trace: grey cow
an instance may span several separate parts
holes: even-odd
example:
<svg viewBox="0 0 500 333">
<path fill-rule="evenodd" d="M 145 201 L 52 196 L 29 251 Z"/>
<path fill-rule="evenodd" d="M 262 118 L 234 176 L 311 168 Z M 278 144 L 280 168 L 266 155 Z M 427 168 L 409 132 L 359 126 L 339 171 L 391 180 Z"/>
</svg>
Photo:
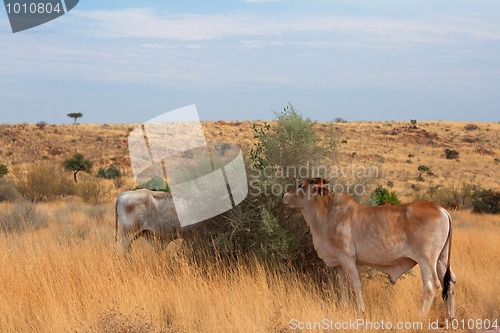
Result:
<svg viewBox="0 0 500 333">
<path fill-rule="evenodd" d="M 116 216 L 115 220 L 116 224 L 116 240 L 126 254 L 130 251 L 132 241 L 143 235 L 150 240 L 160 241 L 154 243 L 159 244 L 167 242 L 180 236 L 181 228 L 175 207 L 170 193 L 164 192 L 157 192 L 144 189 L 133 191 L 128 191 L 121 194 L 116 201 Z"/>
</svg>

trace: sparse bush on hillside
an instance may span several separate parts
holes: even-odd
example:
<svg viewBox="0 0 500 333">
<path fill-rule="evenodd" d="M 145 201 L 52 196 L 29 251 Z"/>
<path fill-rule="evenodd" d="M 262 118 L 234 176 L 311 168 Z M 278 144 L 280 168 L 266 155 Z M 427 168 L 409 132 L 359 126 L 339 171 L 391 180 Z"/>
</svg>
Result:
<svg viewBox="0 0 500 333">
<path fill-rule="evenodd" d="M 455 150 L 446 148 L 445 151 L 445 155 L 446 159 L 458 159 L 459 157 L 459 152 Z"/>
<path fill-rule="evenodd" d="M 8 167 L 6 165 L 2 164 L 0 164 L 0 179 L 7 175 L 9 172 Z"/>
<path fill-rule="evenodd" d="M 447 186 L 439 185 L 430 186 L 424 193 L 417 193 L 414 195 L 414 199 L 431 201 L 440 205 L 446 208 L 451 208 L 455 207 L 461 209 L 468 208 L 472 208 L 472 202 L 474 193 L 477 189 L 477 186 L 463 182 L 460 186 L 453 184 Z"/>
<path fill-rule="evenodd" d="M 473 195 L 472 206 L 473 204 L 473 211 L 479 213 L 497 214 L 500 213 L 500 192 L 493 191 L 492 189 L 481 189 L 475 191 Z"/>
<path fill-rule="evenodd" d="M 14 207 L 6 212 L 3 212 L 0 216 L 0 231 L 5 232 L 18 232 L 18 233 L 45 228 L 48 224 L 48 215 L 39 211 L 38 210 L 35 204 L 28 202 L 22 202 L 12 206 Z"/>
<path fill-rule="evenodd" d="M 54 165 L 48 162 L 44 162 L 30 168 L 26 172 L 17 175 L 16 186 L 18 190 L 24 198 L 34 201 L 49 200 L 68 195 L 75 195 L 75 188 L 73 182 L 65 176 L 63 172 Z"/>
<path fill-rule="evenodd" d="M 49 124 L 45 121 L 40 121 L 36 123 L 37 128 L 41 130 L 42 130 Z"/>
<path fill-rule="evenodd" d="M 464 129 L 468 131 L 472 131 L 477 130 L 479 129 L 478 125 L 474 124 L 470 123 L 472 124 L 468 124 L 464 126 Z"/>
<path fill-rule="evenodd" d="M 122 174 L 121 172 L 116 166 L 112 165 L 106 169 L 101 168 L 98 170 L 97 177 L 101 178 L 110 179 L 114 179 L 122 176 Z"/>
</svg>

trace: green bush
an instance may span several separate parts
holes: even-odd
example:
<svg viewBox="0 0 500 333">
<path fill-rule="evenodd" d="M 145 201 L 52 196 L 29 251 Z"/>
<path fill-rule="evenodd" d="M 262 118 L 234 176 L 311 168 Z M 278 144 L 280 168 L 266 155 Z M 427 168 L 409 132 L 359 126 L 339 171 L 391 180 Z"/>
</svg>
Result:
<svg viewBox="0 0 500 333">
<path fill-rule="evenodd" d="M 154 176 L 149 180 L 144 183 L 141 184 L 134 189 L 148 189 L 154 191 L 159 191 L 170 192 L 170 189 L 168 185 L 163 178 L 163 177 L 158 176 Z"/>
<path fill-rule="evenodd" d="M 15 205 L 11 210 L 4 212 L 0 215 L 0 231 L 7 232 L 18 232 L 18 233 L 35 230 L 47 227 L 48 223 L 48 217 L 46 213 L 38 211 L 35 204 L 28 202 L 23 202 Z"/>
<path fill-rule="evenodd" d="M 473 211 L 478 213 L 482 213 L 495 214 L 500 213 L 500 192 L 493 191 L 492 189 L 481 189 L 475 191 L 473 195 L 472 206 L 473 204 Z"/>
<path fill-rule="evenodd" d="M 114 179 L 122 176 L 121 171 L 113 165 L 112 165 L 106 169 L 101 168 L 98 170 L 97 177 L 107 179 Z"/>
<path fill-rule="evenodd" d="M 289 170 L 303 166 L 308 164 L 313 165 L 322 160 L 328 151 L 320 145 L 321 139 L 316 133 L 313 128 L 314 122 L 308 119 L 303 119 L 302 115 L 290 104 L 281 112 L 276 114 L 277 124 L 275 128 L 271 128 L 270 124 L 265 123 L 263 127 L 259 128 L 253 124 L 254 136 L 258 141 L 250 152 L 250 158 L 255 167 L 259 169 L 263 169 L 270 166 L 284 169 L 289 168 Z"/>
<path fill-rule="evenodd" d="M 372 193 L 370 197 L 370 202 L 372 205 L 376 205 L 380 206 L 388 204 L 395 205 L 399 204 L 401 203 L 397 196 L 395 192 L 390 192 L 385 188 L 378 186 Z"/>
<path fill-rule="evenodd" d="M 306 269 L 312 266 L 318 269 L 324 265 L 314 250 L 309 229 L 300 212 L 284 207 L 282 203 L 282 194 L 296 185 L 296 178 L 312 177 L 314 172 L 314 167 L 320 165 L 328 150 L 324 148 L 320 139 L 313 129 L 314 122 L 304 118 L 289 104 L 282 112 L 276 115 L 277 119 L 275 127 L 268 123 L 261 127 L 253 126 L 256 142 L 249 155 L 250 165 L 248 172 L 249 178 L 249 194 L 245 200 L 232 210 L 214 219 L 210 234 L 211 249 L 226 258 L 255 256 L 264 260 L 271 260 L 275 263 L 286 263 Z M 302 173 L 297 173 L 302 166 Z"/>
</svg>

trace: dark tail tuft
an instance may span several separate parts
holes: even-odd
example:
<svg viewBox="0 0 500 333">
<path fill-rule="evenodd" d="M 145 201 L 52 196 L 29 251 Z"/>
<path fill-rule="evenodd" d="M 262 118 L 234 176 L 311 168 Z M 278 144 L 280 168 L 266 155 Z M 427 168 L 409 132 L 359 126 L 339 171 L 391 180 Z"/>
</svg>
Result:
<svg viewBox="0 0 500 333">
<path fill-rule="evenodd" d="M 118 240 L 118 209 L 118 201 L 117 199 L 115 206 L 115 244 Z"/>
<path fill-rule="evenodd" d="M 448 296 L 448 292 L 450 287 L 451 277 L 451 272 L 449 267 L 448 267 L 444 276 L 443 281 L 443 285 L 442 296 L 443 300 L 447 300 Z"/>
</svg>

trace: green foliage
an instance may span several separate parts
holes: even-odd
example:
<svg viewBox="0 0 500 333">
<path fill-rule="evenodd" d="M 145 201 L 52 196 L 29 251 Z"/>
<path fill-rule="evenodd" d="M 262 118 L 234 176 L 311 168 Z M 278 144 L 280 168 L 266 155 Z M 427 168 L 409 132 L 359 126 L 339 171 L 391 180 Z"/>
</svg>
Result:
<svg viewBox="0 0 500 333">
<path fill-rule="evenodd" d="M 113 165 L 112 165 L 106 169 L 101 168 L 98 170 L 97 177 L 107 179 L 114 179 L 122 176 L 121 171 Z"/>
<path fill-rule="evenodd" d="M 7 175 L 9 172 L 8 167 L 6 165 L 2 164 L 0 164 L 0 179 Z"/>
<path fill-rule="evenodd" d="M 390 192 L 385 188 L 381 187 L 383 186 L 378 186 L 372 193 L 370 197 L 370 201 L 372 205 L 376 205 L 380 206 L 388 204 L 395 205 L 399 204 L 401 203 L 397 196 L 395 192 Z"/>
<path fill-rule="evenodd" d="M 252 129 L 254 133 L 254 138 L 258 140 L 254 145 L 250 152 L 250 159 L 254 165 L 256 169 L 262 170 L 267 165 L 267 161 L 265 151 L 266 153 L 266 148 L 265 144 L 271 135 L 271 125 L 265 121 L 263 127 L 258 128 L 256 124 L 252 124 Z"/>
<path fill-rule="evenodd" d="M 79 112 L 73 112 L 75 113 L 71 113 L 67 114 L 67 117 L 75 119 L 74 120 L 74 124 L 78 123 L 77 122 L 77 119 L 83 117 L 83 114 Z"/>
<path fill-rule="evenodd" d="M 297 110 L 290 104 L 284 108 L 282 112 L 276 114 L 277 124 L 275 128 L 271 128 L 270 124 L 266 123 L 260 129 L 253 125 L 254 137 L 258 140 L 254 147 L 250 153 L 250 158 L 256 169 L 263 169 L 270 166 L 283 169 L 293 167 L 297 168 L 304 165 L 317 163 L 326 155 L 327 151 L 319 144 L 321 140 L 315 132 L 313 128 L 314 123 L 307 119 L 303 119 L 302 115 Z"/>
<path fill-rule="evenodd" d="M 85 159 L 85 158 L 82 154 L 78 153 L 71 158 L 65 161 L 63 165 L 64 165 L 64 169 L 67 171 L 72 171 L 74 175 L 74 180 L 76 184 L 77 182 L 77 173 L 81 171 L 88 173 L 89 173 L 93 165 L 94 164 L 90 161 Z"/>
<path fill-rule="evenodd" d="M 429 176 L 433 176 L 434 174 L 430 169 L 429 167 L 424 165 L 419 165 L 417 169 L 419 173 L 419 175 L 417 178 L 417 180 L 423 181 L 424 180 L 423 175 L 425 174 Z"/>
<path fill-rule="evenodd" d="M 246 257 L 251 254 L 265 260 L 271 260 L 275 263 L 291 263 L 303 269 L 325 267 L 314 250 L 308 227 L 300 213 L 282 206 L 281 198 L 285 191 L 296 185 L 295 178 L 310 177 L 314 171 L 314 166 L 318 166 L 328 151 L 324 146 L 334 150 L 334 145 L 329 142 L 323 144 L 313 129 L 314 123 L 302 117 L 291 104 L 280 113 L 276 114 L 276 126 L 266 123 L 262 126 L 253 126 L 256 142 L 249 156 L 252 165 L 248 173 L 250 180 L 248 197 L 234 209 L 216 218 L 210 239 L 214 251 L 228 258 L 240 257 L 242 253 Z M 303 174 L 295 173 L 299 168 L 306 166 Z"/>
<path fill-rule="evenodd" d="M 445 151 L 445 155 L 446 159 L 458 159 L 459 157 L 459 153 L 458 151 L 446 148 Z"/>
<path fill-rule="evenodd" d="M 500 213 L 500 192 L 493 191 L 492 189 L 479 189 L 474 192 L 473 197 L 472 203 L 474 212 L 481 213 L 495 214 Z"/>
<path fill-rule="evenodd" d="M 18 232 L 18 233 L 35 230 L 47 227 L 48 223 L 48 217 L 46 213 L 38 211 L 35 204 L 28 202 L 23 202 L 15 205 L 11 210 L 3 211 L 0 215 L 0 231 L 5 232 Z"/>
<path fill-rule="evenodd" d="M 169 186 L 162 177 L 158 176 L 154 176 L 149 180 L 144 183 L 143 183 L 136 187 L 136 189 L 148 189 L 154 191 L 159 191 L 170 192 L 170 190 Z"/>
</svg>

